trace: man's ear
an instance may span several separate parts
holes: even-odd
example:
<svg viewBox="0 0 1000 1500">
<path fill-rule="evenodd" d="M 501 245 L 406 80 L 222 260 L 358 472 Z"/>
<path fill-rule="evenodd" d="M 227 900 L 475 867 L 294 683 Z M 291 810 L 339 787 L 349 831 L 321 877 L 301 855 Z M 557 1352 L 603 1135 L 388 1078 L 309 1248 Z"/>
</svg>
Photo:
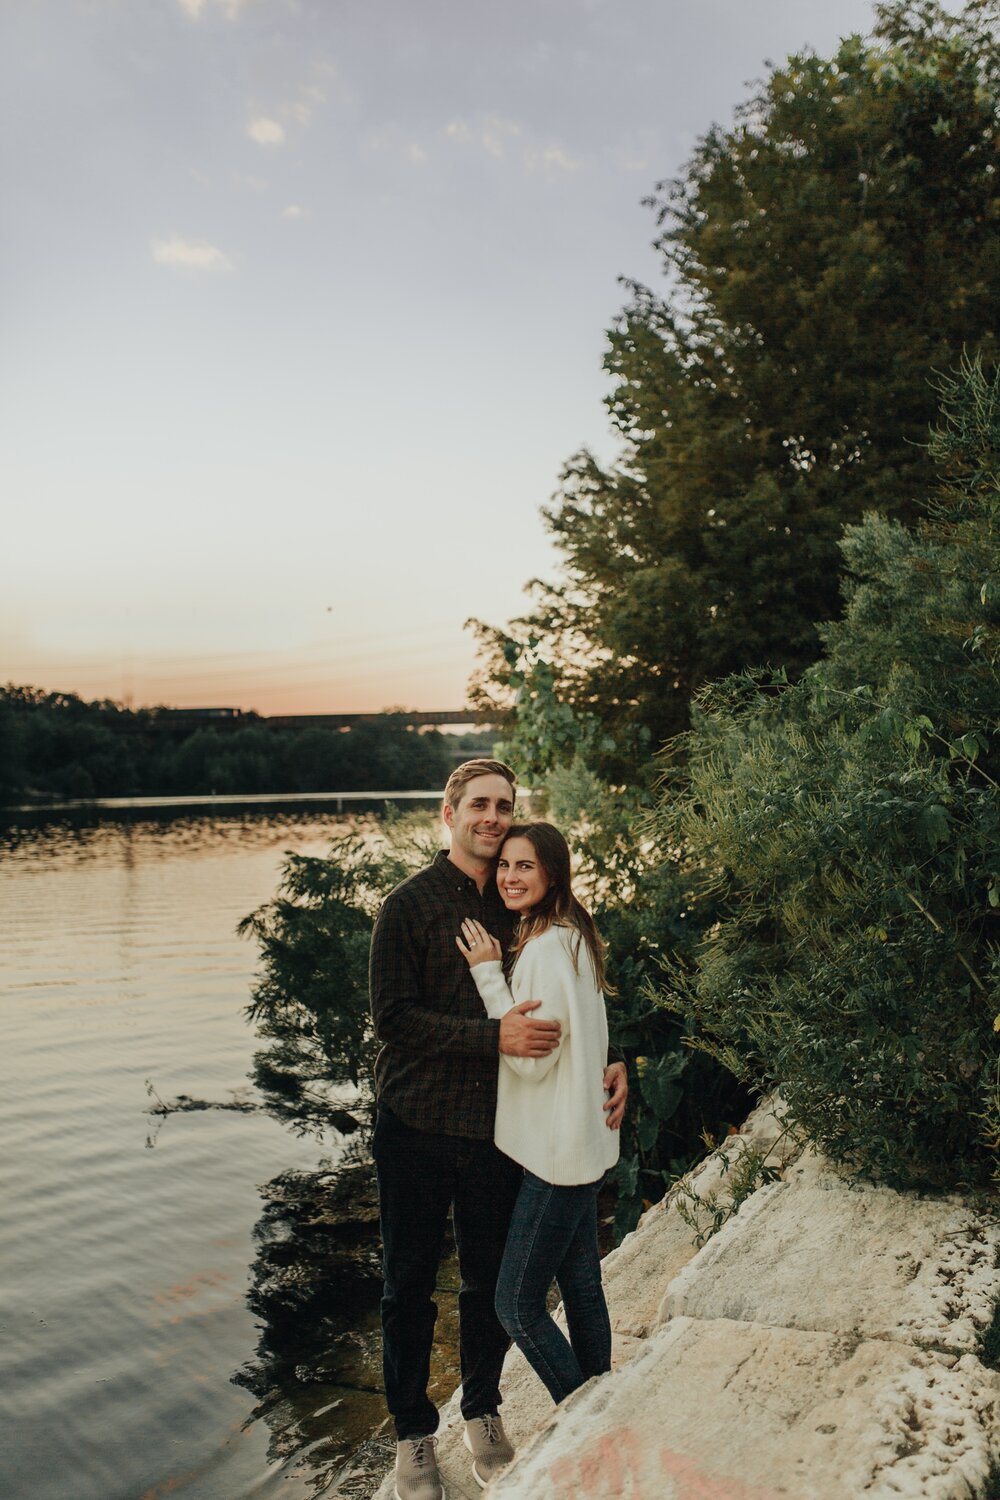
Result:
<svg viewBox="0 0 1000 1500">
<path fill-rule="evenodd" d="M 444 803 L 442 810 L 443 821 L 449 829 L 453 826 L 454 808 L 449 803 Z"/>
</svg>

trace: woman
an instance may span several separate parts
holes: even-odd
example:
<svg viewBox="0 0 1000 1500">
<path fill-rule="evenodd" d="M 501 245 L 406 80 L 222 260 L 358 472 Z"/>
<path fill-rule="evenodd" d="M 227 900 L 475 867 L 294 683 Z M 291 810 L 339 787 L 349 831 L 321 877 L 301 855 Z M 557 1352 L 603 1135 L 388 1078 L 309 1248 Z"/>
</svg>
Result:
<svg viewBox="0 0 1000 1500">
<path fill-rule="evenodd" d="M 525 1168 L 497 1284 L 496 1307 L 501 1321 L 557 1403 L 591 1377 L 610 1370 L 611 1330 L 601 1279 L 597 1234 L 597 1191 L 604 1173 L 618 1159 L 618 1134 L 605 1126 L 603 1078 L 607 1060 L 608 1032 L 603 992 L 604 948 L 591 917 L 571 891 L 569 846 L 555 827 L 542 821 L 512 826 L 501 849 L 496 879 L 506 907 L 520 915 L 519 929 L 508 959 L 510 987 L 505 977 L 498 943 L 477 921 L 465 920 L 459 942 L 490 1017 L 499 1018 L 520 1000 L 541 1000 L 536 1016 L 561 1022 L 561 1045 L 547 1057 L 523 1058 L 501 1055 L 495 1134 L 496 1146 Z M 568 1341 L 548 1313 L 546 1298 L 554 1277 L 562 1296 L 569 1333 Z"/>
</svg>

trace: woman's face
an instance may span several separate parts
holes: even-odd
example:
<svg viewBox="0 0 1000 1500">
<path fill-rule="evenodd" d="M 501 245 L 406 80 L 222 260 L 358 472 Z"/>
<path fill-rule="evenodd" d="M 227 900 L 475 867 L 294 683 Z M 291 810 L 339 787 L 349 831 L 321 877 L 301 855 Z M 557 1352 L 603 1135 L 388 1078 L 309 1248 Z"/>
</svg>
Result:
<svg viewBox="0 0 1000 1500">
<path fill-rule="evenodd" d="M 520 913 L 528 912 L 542 900 L 550 887 L 551 881 L 539 861 L 533 845 L 526 837 L 516 837 L 507 840 L 501 849 L 496 876 L 499 891 L 507 909 Z"/>
</svg>

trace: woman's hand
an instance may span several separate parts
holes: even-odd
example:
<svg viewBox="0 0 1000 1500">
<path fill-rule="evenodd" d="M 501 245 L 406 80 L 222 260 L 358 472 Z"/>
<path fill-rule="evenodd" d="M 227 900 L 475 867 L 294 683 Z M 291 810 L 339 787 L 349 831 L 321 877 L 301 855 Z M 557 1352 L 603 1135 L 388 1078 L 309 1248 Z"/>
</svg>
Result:
<svg viewBox="0 0 1000 1500">
<path fill-rule="evenodd" d="M 480 923 L 473 919 L 465 919 L 462 924 L 462 935 L 456 938 L 456 943 L 471 968 L 480 963 L 501 960 L 502 956 L 499 941 L 490 935 Z"/>
</svg>

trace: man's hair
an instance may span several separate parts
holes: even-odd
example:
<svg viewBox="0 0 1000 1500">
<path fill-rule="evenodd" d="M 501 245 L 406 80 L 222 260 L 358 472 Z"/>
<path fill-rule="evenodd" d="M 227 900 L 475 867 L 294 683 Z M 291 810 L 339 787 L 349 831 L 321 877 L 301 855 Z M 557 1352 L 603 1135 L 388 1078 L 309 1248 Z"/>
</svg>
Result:
<svg viewBox="0 0 1000 1500">
<path fill-rule="evenodd" d="M 444 803 L 456 809 L 464 795 L 467 784 L 474 778 L 485 775 L 498 775 L 511 784 L 512 802 L 516 796 L 516 777 L 514 771 L 507 765 L 497 760 L 489 759 L 474 759 L 460 764 L 449 776 L 444 792 Z"/>
</svg>

